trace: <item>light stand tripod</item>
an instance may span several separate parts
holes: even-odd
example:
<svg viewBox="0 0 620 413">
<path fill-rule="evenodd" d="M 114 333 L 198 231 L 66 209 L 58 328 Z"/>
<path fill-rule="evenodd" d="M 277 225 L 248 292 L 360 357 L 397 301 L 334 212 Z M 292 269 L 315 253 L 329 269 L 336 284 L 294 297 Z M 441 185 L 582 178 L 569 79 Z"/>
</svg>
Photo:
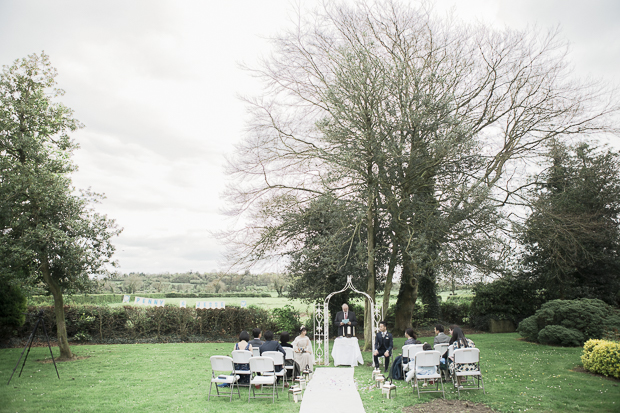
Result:
<svg viewBox="0 0 620 413">
<path fill-rule="evenodd" d="M 51 348 L 49 337 L 43 319 L 44 315 L 44 311 L 40 310 L 38 314 L 30 315 L 33 316 L 37 316 L 38 319 L 29 338 L 28 342 L 23 350 L 7 384 L 8 386 L 20 362 L 23 355 L 27 348 L 28 350 L 18 377 L 20 377 L 26 362 L 28 355 L 30 351 L 35 333 L 40 323 L 45 334 L 52 359 L 58 378 L 60 379 L 59 375 L 53 354 Z"/>
</svg>

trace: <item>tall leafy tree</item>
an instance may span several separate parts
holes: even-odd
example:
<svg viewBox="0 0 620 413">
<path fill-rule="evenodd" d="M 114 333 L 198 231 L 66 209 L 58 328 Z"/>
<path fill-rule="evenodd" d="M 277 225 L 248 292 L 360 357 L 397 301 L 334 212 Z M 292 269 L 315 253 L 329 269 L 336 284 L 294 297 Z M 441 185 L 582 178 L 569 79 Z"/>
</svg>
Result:
<svg viewBox="0 0 620 413">
<path fill-rule="evenodd" d="M 120 233 L 114 221 L 95 212 L 91 205 L 102 197 L 86 190 L 77 195 L 69 175 L 77 169 L 70 156 L 77 147 L 68 134 L 82 126 L 73 118 L 71 110 L 54 99 L 64 93 L 55 87 L 56 70 L 51 66 L 48 56 L 43 53 L 29 56 L 3 68 L 0 80 L 0 277 L 27 285 L 42 282 L 54 298 L 58 340 L 61 358 L 68 359 L 73 358 L 67 338 L 62 294 L 88 290 L 92 285 L 90 276 L 104 273 L 114 251 L 111 238 Z"/>
<path fill-rule="evenodd" d="M 522 240 L 526 248 L 524 256 L 525 276 L 545 291 L 545 295 L 550 299 L 560 298 L 569 299 L 582 297 L 601 299 L 611 304 L 620 303 L 620 154 L 610 150 L 601 150 L 584 143 L 571 147 L 555 142 L 550 147 L 548 155 L 548 166 L 538 179 L 539 184 L 531 191 L 532 201 L 532 210 L 522 229 Z"/>
</svg>

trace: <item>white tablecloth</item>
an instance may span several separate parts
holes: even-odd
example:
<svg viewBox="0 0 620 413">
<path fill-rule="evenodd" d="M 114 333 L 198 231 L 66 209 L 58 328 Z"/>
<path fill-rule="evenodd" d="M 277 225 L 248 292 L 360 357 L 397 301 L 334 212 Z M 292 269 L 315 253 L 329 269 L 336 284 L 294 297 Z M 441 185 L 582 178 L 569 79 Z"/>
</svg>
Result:
<svg viewBox="0 0 620 413">
<path fill-rule="evenodd" d="M 363 364 L 363 359 L 358 342 L 358 339 L 353 337 L 349 338 L 341 337 L 334 340 L 334 345 L 332 351 L 332 355 L 335 366 L 342 365 L 348 365 L 354 367 L 359 364 Z"/>
</svg>

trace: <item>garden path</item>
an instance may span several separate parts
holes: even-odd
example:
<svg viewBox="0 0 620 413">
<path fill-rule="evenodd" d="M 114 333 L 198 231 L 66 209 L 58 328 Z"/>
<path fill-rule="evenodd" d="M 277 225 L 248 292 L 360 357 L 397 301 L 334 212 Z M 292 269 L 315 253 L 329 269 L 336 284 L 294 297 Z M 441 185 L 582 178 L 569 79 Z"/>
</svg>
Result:
<svg viewBox="0 0 620 413">
<path fill-rule="evenodd" d="M 354 380 L 354 368 L 315 368 L 314 375 L 304 393 L 300 409 L 300 413 L 312 413 L 321 412 L 338 413 L 342 412 L 351 413 L 364 413 L 365 411 Z"/>
</svg>

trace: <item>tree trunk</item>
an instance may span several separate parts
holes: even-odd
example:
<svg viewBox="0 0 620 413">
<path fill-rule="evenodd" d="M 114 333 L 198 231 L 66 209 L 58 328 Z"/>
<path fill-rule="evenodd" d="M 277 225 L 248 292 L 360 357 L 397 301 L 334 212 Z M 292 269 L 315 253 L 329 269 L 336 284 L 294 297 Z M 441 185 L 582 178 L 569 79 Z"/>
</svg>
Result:
<svg viewBox="0 0 620 413">
<path fill-rule="evenodd" d="M 61 287 L 53 279 L 50 273 L 48 261 L 44 261 L 41 267 L 43 278 L 49 289 L 54 299 L 54 306 L 56 321 L 58 345 L 60 352 L 59 360 L 66 360 L 73 359 L 74 357 L 70 349 L 68 341 L 65 321 L 64 304 Z"/>
<path fill-rule="evenodd" d="M 429 268 L 425 270 L 425 275 L 420 278 L 418 292 L 423 304 L 427 306 L 425 314 L 425 318 L 436 319 L 440 319 L 441 315 L 441 309 L 437 293 L 436 279 L 434 270 Z"/>
<path fill-rule="evenodd" d="M 404 253 L 402 269 L 401 284 L 396 304 L 395 319 L 395 323 L 393 331 L 393 335 L 400 336 L 404 335 L 404 331 L 408 328 L 412 327 L 411 320 L 416 300 L 417 300 L 417 292 L 418 284 L 414 274 L 413 267 L 410 260 Z"/>
<path fill-rule="evenodd" d="M 368 274 L 367 293 L 376 305 L 376 280 L 375 257 L 375 221 L 374 206 L 375 202 L 374 195 L 374 191 L 371 190 L 368 197 L 367 222 L 368 261 L 367 262 Z M 366 300 L 364 326 L 364 336 L 365 342 L 364 347 L 364 351 L 370 350 L 372 347 L 372 337 L 374 333 L 373 328 L 374 314 L 371 313 L 368 300 Z"/>
<path fill-rule="evenodd" d="M 390 259 L 388 269 L 384 291 L 383 301 L 382 308 L 383 319 L 387 318 L 387 314 L 389 307 L 389 303 L 391 290 L 393 283 L 393 276 L 395 269 L 398 253 L 398 247 L 395 241 L 393 239 L 392 246 L 392 250 Z"/>
</svg>

